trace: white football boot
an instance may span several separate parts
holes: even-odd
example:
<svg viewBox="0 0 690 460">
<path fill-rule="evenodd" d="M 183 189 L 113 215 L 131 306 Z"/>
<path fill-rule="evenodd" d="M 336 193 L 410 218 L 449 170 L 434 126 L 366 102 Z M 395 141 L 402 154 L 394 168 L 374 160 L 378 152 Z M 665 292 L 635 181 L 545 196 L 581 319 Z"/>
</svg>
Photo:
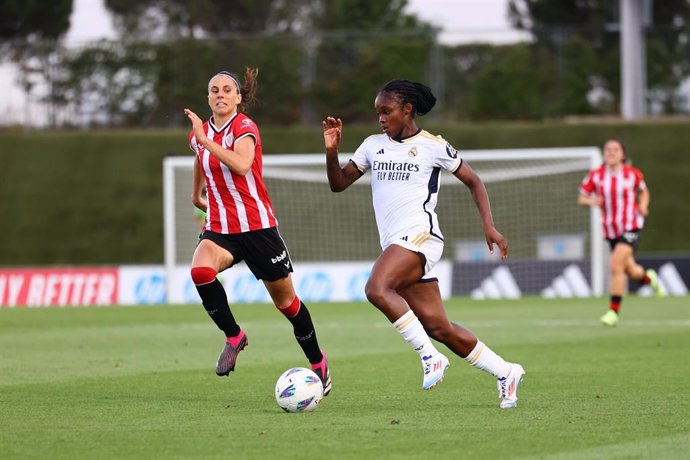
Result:
<svg viewBox="0 0 690 460">
<path fill-rule="evenodd" d="M 424 374 L 423 379 L 423 389 L 428 390 L 432 388 L 441 381 L 443 380 L 445 370 L 449 367 L 449 361 L 441 352 L 436 354 L 422 357 L 422 365 Z"/>
<path fill-rule="evenodd" d="M 497 387 L 501 401 L 499 407 L 503 409 L 510 408 L 515 408 L 517 405 L 517 393 L 518 387 L 523 378 L 525 372 L 522 366 L 516 363 L 509 363 L 511 368 L 509 374 L 505 377 L 497 380 Z"/>
</svg>

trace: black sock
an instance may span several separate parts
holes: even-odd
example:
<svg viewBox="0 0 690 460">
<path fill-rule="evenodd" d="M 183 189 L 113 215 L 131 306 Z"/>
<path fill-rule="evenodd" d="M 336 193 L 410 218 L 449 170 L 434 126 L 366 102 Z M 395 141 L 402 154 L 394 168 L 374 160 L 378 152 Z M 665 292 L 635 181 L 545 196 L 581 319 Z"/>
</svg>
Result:
<svg viewBox="0 0 690 460">
<path fill-rule="evenodd" d="M 293 317 L 287 317 L 293 326 L 294 334 L 297 341 L 311 364 L 318 364 L 322 359 L 322 354 L 317 341 L 315 329 L 309 312 L 305 304 L 301 302 L 298 313 Z"/>
<path fill-rule="evenodd" d="M 218 328 L 224 332 L 227 337 L 234 337 L 240 333 L 240 328 L 232 314 L 229 307 L 225 290 L 219 280 L 216 279 L 210 283 L 195 286 L 202 300 L 202 303 L 207 312 Z"/>
</svg>

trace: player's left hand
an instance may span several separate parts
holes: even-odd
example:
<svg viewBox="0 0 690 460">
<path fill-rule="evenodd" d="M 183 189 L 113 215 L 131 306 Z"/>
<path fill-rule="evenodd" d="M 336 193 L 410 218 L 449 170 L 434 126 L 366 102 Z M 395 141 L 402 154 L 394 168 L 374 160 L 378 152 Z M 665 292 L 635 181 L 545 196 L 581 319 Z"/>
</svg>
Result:
<svg viewBox="0 0 690 460">
<path fill-rule="evenodd" d="M 494 227 L 492 227 L 485 231 L 486 241 L 489 247 L 490 253 L 493 254 L 494 252 L 494 244 L 498 246 L 502 260 L 506 260 L 508 256 L 508 244 L 503 235 Z"/>
</svg>

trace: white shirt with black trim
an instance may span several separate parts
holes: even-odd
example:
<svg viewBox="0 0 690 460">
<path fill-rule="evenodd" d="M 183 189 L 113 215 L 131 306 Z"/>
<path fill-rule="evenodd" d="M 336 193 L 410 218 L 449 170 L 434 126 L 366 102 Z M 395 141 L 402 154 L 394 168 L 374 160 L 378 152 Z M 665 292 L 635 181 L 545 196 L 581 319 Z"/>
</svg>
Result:
<svg viewBox="0 0 690 460">
<path fill-rule="evenodd" d="M 386 248 L 396 240 L 425 230 L 442 240 L 442 236 L 435 211 L 440 183 L 441 168 L 454 174 L 461 166 L 463 162 L 458 153 L 447 141 L 424 130 L 420 131 L 412 136 L 397 142 L 384 134 L 371 135 L 358 147 L 350 161 L 363 173 L 371 169 L 373 204 L 382 248 Z"/>
</svg>

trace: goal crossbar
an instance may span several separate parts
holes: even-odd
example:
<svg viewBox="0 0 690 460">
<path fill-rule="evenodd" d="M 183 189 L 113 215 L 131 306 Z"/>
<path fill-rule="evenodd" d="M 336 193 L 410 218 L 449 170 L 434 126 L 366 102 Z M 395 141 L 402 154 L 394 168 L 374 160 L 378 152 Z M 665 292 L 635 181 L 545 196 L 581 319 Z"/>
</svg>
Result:
<svg viewBox="0 0 690 460">
<path fill-rule="evenodd" d="M 558 193 L 566 197 L 562 199 L 564 209 L 576 208 L 577 189 L 572 180 L 573 176 L 581 177 L 601 164 L 601 151 L 595 147 L 571 147 L 563 148 L 507 149 L 461 151 L 461 157 L 475 169 L 489 188 L 504 183 L 510 188 L 511 181 L 530 181 L 549 176 L 556 178 L 569 173 L 568 185 Z M 170 274 L 178 267 L 189 263 L 188 256 L 180 257 L 181 247 L 194 245 L 189 236 L 180 234 L 189 231 L 182 228 L 186 223 L 180 224 L 180 210 L 190 208 L 191 175 L 193 156 L 181 157 L 167 157 L 164 161 L 164 245 L 166 271 Z M 325 153 L 310 154 L 276 154 L 263 156 L 264 178 L 268 181 L 277 181 L 268 185 L 272 198 L 293 193 L 291 183 L 312 183 L 319 191 L 303 192 L 295 189 L 294 193 L 306 193 L 312 195 L 324 195 L 321 191 L 327 182 L 325 170 Z M 591 208 L 589 212 L 587 236 L 589 249 L 590 282 L 593 295 L 602 295 L 604 290 L 604 259 L 605 251 L 598 210 Z M 510 189 L 500 195 L 491 195 L 493 208 L 497 207 L 512 199 Z M 292 210 L 283 205 L 275 205 L 281 222 L 290 218 L 298 209 Z M 539 209 L 524 211 L 517 210 L 511 219 L 530 219 L 530 215 L 538 216 Z M 463 184 L 449 175 L 441 175 L 443 186 L 457 186 Z M 340 193 L 318 198 L 325 201 L 319 206 L 334 207 L 331 201 Z M 370 185 L 370 175 L 366 174 L 353 185 Z M 340 153 L 340 159 L 343 164 L 351 158 L 352 153 Z M 370 203 L 360 203 L 358 198 L 354 198 L 357 206 L 370 207 Z M 337 260 L 337 255 L 325 255 L 326 260 Z M 356 227 L 360 221 L 349 222 Z M 286 232 L 293 226 L 288 223 Z M 184 177 L 178 174 L 185 170 Z M 567 198 L 570 192 L 573 200 Z M 582 211 L 571 211 L 563 212 L 575 213 Z"/>
</svg>

